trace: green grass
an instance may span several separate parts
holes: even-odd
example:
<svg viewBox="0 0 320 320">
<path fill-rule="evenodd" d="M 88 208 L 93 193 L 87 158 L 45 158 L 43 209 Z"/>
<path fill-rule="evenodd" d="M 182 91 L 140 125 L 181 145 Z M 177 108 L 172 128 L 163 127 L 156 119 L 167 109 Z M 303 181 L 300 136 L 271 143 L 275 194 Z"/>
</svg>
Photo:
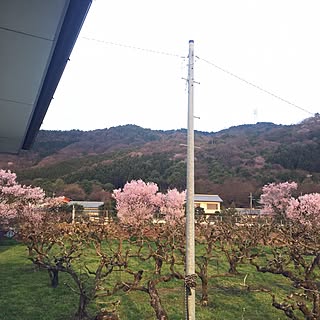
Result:
<svg viewBox="0 0 320 320">
<path fill-rule="evenodd" d="M 11 240 L 1 240 L 0 245 L 0 320 L 53 320 L 72 319 L 77 309 L 78 296 L 65 286 L 64 282 L 73 283 L 67 274 L 60 274 L 60 284 L 56 289 L 51 288 L 47 272 L 37 270 L 33 264 L 27 258 L 27 252 L 26 247 Z M 260 292 L 248 292 L 242 284 L 245 275 L 247 275 L 246 283 L 255 288 L 269 288 L 279 296 L 284 296 L 289 289 L 289 283 L 282 277 L 276 275 L 257 273 L 252 266 L 244 265 L 239 267 L 240 275 L 220 278 L 211 279 L 209 293 L 209 305 L 205 308 L 200 306 L 200 282 L 198 282 L 196 311 L 198 320 L 226 320 L 230 319 L 251 320 L 268 319 L 272 320 L 287 319 L 281 312 L 272 307 L 270 295 Z M 129 294 L 121 293 L 105 301 L 121 300 L 119 311 L 121 319 L 140 320 L 155 319 L 153 310 L 149 304 L 149 298 L 147 294 L 135 291 Z M 182 281 L 175 280 L 164 284 L 159 285 L 159 292 L 170 319 L 177 320 L 184 319 L 184 290 Z M 142 267 L 151 270 L 150 264 L 144 263 Z M 217 266 L 212 266 L 212 273 L 217 272 Z M 224 263 L 218 266 L 221 270 L 225 268 Z M 90 311 L 98 307 L 93 304 Z"/>
<path fill-rule="evenodd" d="M 44 271 L 38 272 L 31 262 L 27 258 L 27 252 L 25 246 L 16 244 L 13 240 L 9 240 L 0 242 L 0 281 L 1 285 L 0 296 L 0 320 L 20 320 L 37 319 L 41 320 L 62 319 L 70 319 L 77 306 L 77 297 L 67 287 L 62 285 L 55 289 L 50 288 L 48 273 Z M 61 275 L 61 283 L 66 276 L 67 275 Z"/>
</svg>

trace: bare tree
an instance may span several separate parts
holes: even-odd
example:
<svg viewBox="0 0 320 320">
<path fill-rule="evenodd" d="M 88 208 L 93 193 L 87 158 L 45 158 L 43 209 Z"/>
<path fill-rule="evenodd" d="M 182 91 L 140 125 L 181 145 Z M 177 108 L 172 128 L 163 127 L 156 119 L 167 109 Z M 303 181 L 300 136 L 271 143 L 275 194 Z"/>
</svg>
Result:
<svg viewBox="0 0 320 320">
<path fill-rule="evenodd" d="M 131 238 L 130 243 L 131 250 L 130 257 L 145 262 L 151 261 L 155 270 L 151 273 L 143 269 L 135 270 L 129 265 L 123 270 L 132 277 L 132 281 L 124 281 L 118 285 L 124 292 L 139 291 L 144 292 L 148 294 L 150 299 L 150 306 L 154 309 L 157 320 L 164 320 L 169 319 L 166 311 L 163 305 L 157 286 L 161 283 L 168 282 L 174 279 L 184 279 L 183 273 L 180 272 L 184 263 L 184 257 L 182 257 L 177 247 L 181 240 L 181 232 L 184 226 L 176 224 L 174 228 L 168 224 L 146 224 L 138 229 Z M 180 270 L 176 267 L 180 265 Z"/>
<path fill-rule="evenodd" d="M 272 305 L 276 308 L 283 311 L 288 318 L 293 319 L 300 319 L 299 314 L 308 320 L 313 320 L 320 319 L 320 283 L 319 279 L 320 257 L 320 230 L 319 226 L 315 225 L 311 227 L 297 222 L 275 227 L 270 240 L 271 248 L 271 255 L 265 255 L 265 260 L 261 262 L 261 255 L 253 258 L 250 263 L 255 266 L 258 272 L 277 274 L 282 276 L 289 280 L 291 284 L 290 292 L 282 302 L 277 301 L 276 295 L 272 293 Z"/>
<path fill-rule="evenodd" d="M 108 282 L 108 288 L 106 287 L 110 274 L 114 271 L 120 271 L 127 263 L 128 250 L 123 251 L 122 246 L 121 232 L 116 224 L 100 225 L 96 225 L 88 222 L 73 225 L 67 224 L 47 223 L 37 230 L 33 230 L 26 233 L 23 238 L 28 240 L 27 245 L 31 254 L 30 259 L 37 266 L 41 269 L 48 270 L 50 276 L 51 284 L 53 288 L 57 287 L 59 283 L 59 272 L 68 273 L 73 281 L 73 285 L 66 283 L 69 288 L 79 296 L 78 309 L 74 318 L 78 320 L 90 318 L 87 309 L 89 302 L 100 297 L 110 296 L 116 293 L 119 289 L 115 283 L 111 288 Z M 91 258 L 95 259 L 95 266 L 93 269 L 88 267 L 84 252 L 92 251 L 92 247 L 94 250 Z M 28 232 L 25 228 L 24 232 Z"/>
</svg>

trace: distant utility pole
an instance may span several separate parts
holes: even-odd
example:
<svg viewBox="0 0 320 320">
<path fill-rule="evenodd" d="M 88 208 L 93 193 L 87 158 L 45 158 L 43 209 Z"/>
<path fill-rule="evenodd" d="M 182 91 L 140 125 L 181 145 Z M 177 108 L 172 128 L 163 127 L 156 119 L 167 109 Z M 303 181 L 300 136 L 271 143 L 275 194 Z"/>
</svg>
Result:
<svg viewBox="0 0 320 320">
<path fill-rule="evenodd" d="M 194 40 L 189 40 L 189 52 L 188 75 L 188 123 L 187 146 L 187 184 L 186 219 L 186 259 L 185 274 L 186 304 L 186 320 L 195 320 L 195 284 L 196 280 L 195 273 L 195 239 L 194 208 L 194 114 L 193 105 L 194 99 L 193 95 L 194 83 Z"/>
<path fill-rule="evenodd" d="M 72 208 L 72 224 L 76 223 L 75 222 L 75 205 L 73 205 Z"/>
<path fill-rule="evenodd" d="M 253 208 L 253 198 L 252 193 L 251 191 L 249 196 L 250 202 L 250 212 Z"/>
</svg>

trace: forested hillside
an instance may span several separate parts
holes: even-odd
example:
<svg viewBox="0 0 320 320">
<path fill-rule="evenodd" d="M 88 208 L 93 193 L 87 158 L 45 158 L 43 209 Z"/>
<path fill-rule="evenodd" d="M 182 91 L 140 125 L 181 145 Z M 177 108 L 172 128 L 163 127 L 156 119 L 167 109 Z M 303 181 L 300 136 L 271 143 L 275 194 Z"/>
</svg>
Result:
<svg viewBox="0 0 320 320">
<path fill-rule="evenodd" d="M 143 128 L 133 125 L 128 125 L 86 132 L 77 130 L 67 131 L 40 131 L 32 151 L 23 151 L 19 156 L 7 155 L 0 155 L 0 168 L 17 171 L 19 182 L 40 186 L 46 190 L 48 194 L 65 195 L 75 199 L 106 200 L 113 189 L 122 187 L 128 180 L 137 179 L 156 182 L 162 190 L 175 187 L 181 190 L 186 188 L 186 130 L 158 131 Z M 268 123 L 258 123 L 254 125 L 244 125 L 230 128 L 216 133 L 195 132 L 195 176 L 197 193 L 215 193 L 222 197 L 226 206 L 233 203 L 237 206 L 248 206 L 248 197 L 251 191 L 255 199 L 259 197 L 262 186 L 268 182 L 292 180 L 299 182 L 300 188 L 299 192 L 320 192 L 320 117 L 317 115 L 296 125 L 285 126 Z"/>
</svg>

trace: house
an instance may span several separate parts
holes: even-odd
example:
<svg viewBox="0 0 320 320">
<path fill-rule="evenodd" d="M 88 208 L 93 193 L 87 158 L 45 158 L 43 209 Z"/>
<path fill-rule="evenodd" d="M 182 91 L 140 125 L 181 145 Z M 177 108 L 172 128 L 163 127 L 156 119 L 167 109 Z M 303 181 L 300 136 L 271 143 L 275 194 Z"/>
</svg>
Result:
<svg viewBox="0 0 320 320">
<path fill-rule="evenodd" d="M 220 206 L 223 201 L 218 195 L 194 194 L 194 201 L 195 207 L 202 207 L 207 215 L 214 214 L 222 209 Z M 94 201 L 71 201 L 67 204 L 71 206 L 74 205 L 78 205 L 83 207 L 82 213 L 87 216 L 88 216 L 90 220 L 94 221 L 100 219 L 101 212 L 102 211 L 98 208 L 104 204 L 104 202 Z M 155 219 L 158 223 L 163 220 Z M 75 212 L 75 213 L 77 217 L 77 212 Z"/>
<path fill-rule="evenodd" d="M 217 195 L 198 194 L 194 194 L 194 202 L 195 208 L 199 207 L 204 209 L 205 213 L 208 214 L 213 214 L 217 212 L 217 211 L 220 212 L 221 208 L 221 203 L 224 201 Z"/>
<path fill-rule="evenodd" d="M 71 201 L 67 203 L 69 206 L 78 205 L 83 207 L 83 211 L 81 213 L 88 217 L 89 217 L 89 219 L 93 221 L 99 219 L 99 217 L 101 210 L 99 210 L 99 207 L 105 204 L 103 203 L 105 202 L 97 201 Z M 74 213 L 77 215 L 77 212 Z"/>
<path fill-rule="evenodd" d="M 257 216 L 261 215 L 261 209 L 254 208 L 256 209 L 250 208 L 235 208 L 235 210 L 236 210 L 238 214 L 246 216 Z"/>
</svg>

